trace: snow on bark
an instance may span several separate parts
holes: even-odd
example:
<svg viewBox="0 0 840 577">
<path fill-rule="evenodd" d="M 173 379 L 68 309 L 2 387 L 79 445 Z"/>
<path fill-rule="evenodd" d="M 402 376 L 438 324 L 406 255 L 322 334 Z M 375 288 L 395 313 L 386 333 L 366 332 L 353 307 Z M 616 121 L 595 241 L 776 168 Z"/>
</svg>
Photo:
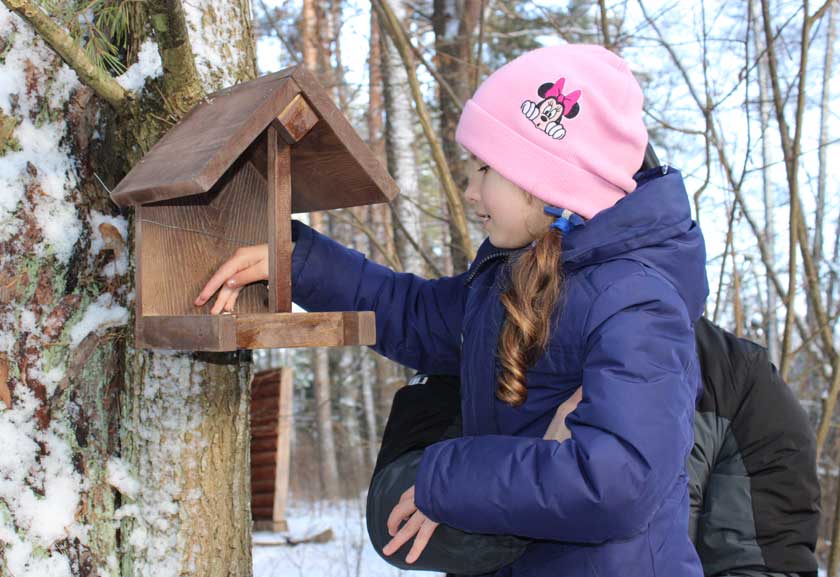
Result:
<svg viewBox="0 0 840 577">
<path fill-rule="evenodd" d="M 163 72 L 162 64 L 157 45 L 153 40 L 147 39 L 141 44 L 138 54 L 138 61 L 130 66 L 124 73 L 115 79 L 119 84 L 128 90 L 135 91 L 140 91 L 144 86 L 147 78 L 155 78 L 161 75 Z"/>
<path fill-rule="evenodd" d="M 107 449 L 105 410 L 91 401 L 108 375 L 93 375 L 104 363 L 94 341 L 85 337 L 127 322 L 125 283 L 115 278 L 113 293 L 98 294 L 107 279 L 127 274 L 127 257 L 115 256 L 126 237 L 126 220 L 90 212 L 81 189 L 86 163 L 75 155 L 80 141 L 89 137 L 90 126 L 78 124 L 83 111 L 87 111 L 89 90 L 81 86 L 77 77 L 23 20 L 0 4 L 0 37 L 4 45 L 0 68 L 0 121 L 4 128 L 0 145 L 0 377 L 2 387 L 10 392 L 11 406 L 0 403 L 0 531 L 0 572 L 15 577 L 65 577 L 87 571 L 103 576 L 117 574 L 116 557 L 108 552 L 107 540 L 113 541 L 113 528 L 108 535 L 110 499 L 97 477 L 102 466 L 91 455 Z M 97 254 L 106 249 L 114 251 L 115 258 Z M 91 250 L 91 239 L 98 235 L 100 245 Z M 90 520 L 105 517 L 104 529 Z M 72 362 L 77 362 L 73 375 L 67 374 Z M 74 356 L 81 347 L 87 355 Z"/>
<path fill-rule="evenodd" d="M 244 58 L 239 49 L 243 37 L 242 18 L 232 14 L 232 2 L 225 0 L 209 0 L 199 3 L 183 2 L 190 40 L 195 58 L 196 69 L 203 84 L 208 87 L 207 92 L 239 83 L 237 64 Z"/>
</svg>

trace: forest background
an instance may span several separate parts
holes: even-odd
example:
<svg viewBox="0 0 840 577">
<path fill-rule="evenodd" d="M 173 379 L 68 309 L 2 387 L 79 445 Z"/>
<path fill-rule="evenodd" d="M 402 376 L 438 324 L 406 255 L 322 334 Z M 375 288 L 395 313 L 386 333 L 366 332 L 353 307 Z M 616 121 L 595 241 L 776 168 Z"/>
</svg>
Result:
<svg viewBox="0 0 840 577">
<path fill-rule="evenodd" d="M 360 523 L 366 489 L 393 394 L 414 373 L 364 348 L 270 350 L 211 356 L 134 350 L 131 211 L 115 207 L 107 193 L 169 127 L 209 92 L 295 64 L 311 69 L 400 185 L 401 194 L 392 204 L 294 216 L 395 270 L 431 277 L 463 272 L 483 237 L 480 222 L 462 200 L 469 166 L 453 135 L 461 107 L 483 78 L 504 63 L 537 46 L 568 42 L 600 43 L 627 58 L 645 90 L 645 122 L 661 162 L 681 169 L 707 245 L 710 293 L 705 316 L 727 329 L 763 345 L 808 413 L 818 439 L 823 515 L 818 554 L 829 575 L 837 575 L 840 562 L 840 443 L 835 406 L 840 384 L 840 285 L 838 168 L 829 159 L 839 135 L 834 67 L 838 2 L 744 0 L 720 2 L 443 0 L 314 1 L 220 0 L 2 0 L 0 24 L 0 575 L 246 575 L 310 573 L 371 575 L 388 567 L 367 549 Z M 245 452 L 250 377 L 254 372 L 280 366 L 295 370 L 290 509 L 309 519 L 328 516 L 337 503 L 354 524 L 334 556 L 312 551 L 309 558 L 272 556 L 253 548 L 248 517 L 248 470 L 235 456 Z"/>
</svg>

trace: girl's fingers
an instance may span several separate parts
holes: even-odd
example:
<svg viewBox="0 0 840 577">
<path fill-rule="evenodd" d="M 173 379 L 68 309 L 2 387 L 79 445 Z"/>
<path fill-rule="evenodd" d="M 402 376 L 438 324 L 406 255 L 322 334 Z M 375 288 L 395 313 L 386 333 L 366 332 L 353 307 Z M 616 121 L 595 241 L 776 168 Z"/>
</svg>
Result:
<svg viewBox="0 0 840 577">
<path fill-rule="evenodd" d="M 383 554 L 389 555 L 398 550 L 417 533 L 426 518 L 421 512 L 412 516 L 397 533 L 394 537 L 383 549 Z"/>
<path fill-rule="evenodd" d="M 406 558 L 406 563 L 412 563 L 417 560 L 428 543 L 433 533 L 437 527 L 438 523 L 433 522 L 427 518 L 425 518 L 414 540 L 414 542 Z"/>
<path fill-rule="evenodd" d="M 264 245 L 260 245 L 252 247 L 244 247 L 237 250 L 231 258 L 224 262 L 205 285 L 194 302 L 195 306 L 200 306 L 206 303 L 225 281 L 238 272 L 256 263 L 261 257 L 263 251 Z M 265 251 L 267 254 L 267 247 Z"/>
<path fill-rule="evenodd" d="M 412 499 L 411 501 L 405 500 L 401 500 L 394 508 L 390 514 L 387 521 L 387 526 L 389 531 L 389 535 L 394 536 L 399 527 L 400 522 L 412 515 L 416 509 Z"/>
<path fill-rule="evenodd" d="M 223 286 L 219 292 L 217 297 L 210 311 L 213 315 L 221 313 L 224 307 L 233 291 L 234 290 Z"/>
<path fill-rule="evenodd" d="M 257 263 L 246 268 L 240 271 L 235 274 L 225 282 L 225 285 L 231 288 L 240 287 L 255 282 L 261 281 L 267 279 L 268 273 L 261 264 L 265 265 L 267 263 Z"/>
<path fill-rule="evenodd" d="M 224 311 L 231 312 L 233 311 L 235 303 L 240 293 L 244 287 L 240 286 L 233 290 L 226 303 L 224 306 Z"/>
</svg>

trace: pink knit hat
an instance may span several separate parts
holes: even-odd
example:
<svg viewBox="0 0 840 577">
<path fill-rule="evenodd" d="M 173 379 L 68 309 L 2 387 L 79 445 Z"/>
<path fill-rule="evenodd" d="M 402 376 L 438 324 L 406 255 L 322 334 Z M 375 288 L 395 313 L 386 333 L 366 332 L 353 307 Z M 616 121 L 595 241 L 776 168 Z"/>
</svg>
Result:
<svg viewBox="0 0 840 577">
<path fill-rule="evenodd" d="M 632 177 L 641 167 L 648 139 L 642 116 L 643 94 L 626 61 L 599 45 L 567 44 L 535 49 L 502 66 L 485 80 L 465 106 L 456 129 L 456 141 L 515 184 L 551 205 L 568 209 L 588 219 L 634 190 L 636 185 Z"/>
</svg>

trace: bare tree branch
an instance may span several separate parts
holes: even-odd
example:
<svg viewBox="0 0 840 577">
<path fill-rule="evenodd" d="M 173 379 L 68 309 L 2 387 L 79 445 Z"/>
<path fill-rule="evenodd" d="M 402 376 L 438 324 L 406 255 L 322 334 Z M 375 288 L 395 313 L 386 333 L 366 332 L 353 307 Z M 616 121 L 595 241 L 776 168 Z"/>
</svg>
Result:
<svg viewBox="0 0 840 577">
<path fill-rule="evenodd" d="M 387 0 L 372 0 L 372 4 L 399 51 L 406 69 L 415 106 L 425 135 L 429 144 L 448 202 L 449 211 L 454 221 L 456 231 L 459 236 L 458 240 L 462 251 L 470 259 L 474 258 L 474 251 L 470 237 L 460 192 L 457 187 L 448 166 L 443 150 L 433 128 L 432 123 L 425 106 L 409 52 L 411 44 L 391 9 Z"/>
<path fill-rule="evenodd" d="M 396 223 L 400 231 L 430 268 L 435 276 L 438 277 L 444 276 L 442 272 L 426 253 L 419 244 L 407 230 L 398 215 L 393 204 L 391 204 L 392 214 L 393 221 Z"/>
<path fill-rule="evenodd" d="M 75 71 L 82 83 L 88 86 L 100 97 L 116 108 L 122 107 L 131 96 L 129 91 L 125 89 L 112 77 L 91 61 L 81 47 L 48 16 L 41 8 L 26 0 L 2 0 L 7 7 L 25 20 L 54 51 L 58 54 L 67 65 Z"/>
</svg>

